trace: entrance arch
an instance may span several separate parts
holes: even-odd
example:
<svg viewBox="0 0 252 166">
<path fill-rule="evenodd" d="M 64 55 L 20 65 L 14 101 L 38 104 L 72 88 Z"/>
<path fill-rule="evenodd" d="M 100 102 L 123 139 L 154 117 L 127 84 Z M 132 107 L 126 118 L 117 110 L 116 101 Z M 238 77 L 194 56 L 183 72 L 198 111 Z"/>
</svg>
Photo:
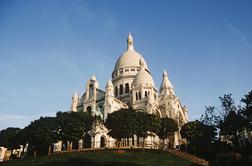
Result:
<svg viewBox="0 0 252 166">
<path fill-rule="evenodd" d="M 106 146 L 106 140 L 105 136 L 101 136 L 100 141 L 100 147 L 103 148 Z"/>
<path fill-rule="evenodd" d="M 89 134 L 85 134 L 83 138 L 83 148 L 85 149 L 89 148 L 90 150 L 91 146 L 91 136 Z"/>
</svg>

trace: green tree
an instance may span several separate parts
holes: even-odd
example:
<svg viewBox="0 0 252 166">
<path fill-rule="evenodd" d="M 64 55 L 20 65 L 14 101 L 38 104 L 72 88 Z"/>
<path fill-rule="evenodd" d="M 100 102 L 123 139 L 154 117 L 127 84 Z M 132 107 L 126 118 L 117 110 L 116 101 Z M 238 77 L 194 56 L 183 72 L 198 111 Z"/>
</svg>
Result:
<svg viewBox="0 0 252 166">
<path fill-rule="evenodd" d="M 82 137 L 84 133 L 91 129 L 92 122 L 91 119 L 90 114 L 89 114 L 85 112 L 58 112 L 57 115 L 57 120 L 59 127 L 58 134 L 59 132 L 59 139 L 65 142 L 70 142 L 70 146 L 73 142 L 75 142 L 79 141 Z M 68 150 L 71 150 L 71 148 L 72 147 L 68 146 Z"/>
<path fill-rule="evenodd" d="M 38 150 L 39 153 L 43 153 L 47 152 L 48 148 L 50 148 L 51 144 L 57 141 L 58 140 L 57 138 L 56 131 L 58 130 L 58 126 L 55 117 L 40 117 L 40 119 L 33 121 L 25 128 L 25 132 L 27 139 L 28 142 L 30 147 L 34 147 L 33 148 L 35 154 Z M 25 133 L 20 133 L 20 134 L 24 134 Z"/>
<path fill-rule="evenodd" d="M 244 98 L 241 99 L 241 102 L 244 103 L 245 106 L 242 109 L 241 107 L 241 111 L 240 112 L 245 119 L 246 123 L 245 128 L 246 126 L 246 128 L 251 130 L 252 128 L 252 89 L 249 93 L 248 91 L 248 94 L 245 95 Z"/>
<path fill-rule="evenodd" d="M 28 138 L 26 130 L 26 128 L 24 128 L 20 130 L 14 135 L 13 135 L 9 142 L 9 147 L 10 145 L 13 149 L 21 147 L 20 146 L 21 144 L 23 147 L 23 154 L 25 149 L 24 148 L 28 142 Z"/>
<path fill-rule="evenodd" d="M 244 118 L 241 116 L 238 110 L 239 110 L 239 106 L 236 106 L 234 103 L 234 99 L 233 99 L 231 94 L 226 94 L 222 97 L 219 97 L 221 104 L 222 107 L 221 108 L 220 114 L 221 116 L 219 124 L 220 134 L 228 140 L 230 140 L 233 144 L 234 146 L 238 146 L 238 137 L 239 139 L 238 131 L 242 130 L 244 128 L 245 122 Z"/>
<path fill-rule="evenodd" d="M 234 145 L 238 145 L 238 139 L 239 135 L 237 134 L 239 130 L 241 130 L 246 126 L 245 121 L 243 116 L 241 116 L 240 106 L 236 106 L 233 99 L 231 94 L 226 94 L 222 97 L 219 97 L 220 102 L 221 106 L 220 109 L 215 108 L 217 107 L 212 106 L 206 107 L 205 113 L 201 116 L 201 122 L 207 125 L 209 125 L 219 129 L 219 138 L 223 137 L 227 140 L 232 141 Z"/>
<path fill-rule="evenodd" d="M 135 135 L 136 134 L 139 140 L 139 137 L 141 137 L 143 138 L 142 147 L 143 149 L 145 145 L 145 140 L 149 135 L 153 135 L 153 133 L 158 133 L 160 126 L 160 119 L 157 115 L 153 114 L 149 114 L 145 112 L 138 111 L 137 113 L 136 111 L 137 126 Z"/>
<path fill-rule="evenodd" d="M 221 118 L 219 114 L 216 112 L 220 112 L 218 111 L 217 111 L 216 107 L 212 106 L 205 106 L 205 113 L 201 115 L 200 121 L 204 124 L 210 126 L 218 127 L 217 126 L 219 125 L 220 119 Z"/>
<path fill-rule="evenodd" d="M 159 137 L 160 138 L 163 140 L 163 145 L 165 140 L 165 139 L 173 133 L 177 131 L 178 131 L 178 123 L 173 119 L 166 117 L 165 118 L 161 118 L 161 123 L 159 131 L 157 134 Z M 170 143 L 170 140 L 169 141 Z"/>
<path fill-rule="evenodd" d="M 17 134 L 21 129 L 19 128 L 10 127 L 5 129 L 4 129 L 0 131 L 0 146 L 3 146 L 9 148 L 11 147 L 10 144 L 9 144 L 13 136 Z"/>
<path fill-rule="evenodd" d="M 219 111 L 220 114 L 222 118 L 220 119 L 222 120 L 226 119 L 224 118 L 227 117 L 230 112 L 237 112 L 237 107 L 235 105 L 233 97 L 232 99 L 232 94 L 224 94 L 224 96 L 223 97 L 219 97 L 222 109 L 221 107 L 221 111 Z"/>
<path fill-rule="evenodd" d="M 186 138 L 188 142 L 194 153 L 201 153 L 203 149 L 212 143 L 216 135 L 216 132 L 214 127 L 206 125 L 197 120 L 195 121 L 189 122 L 182 126 L 180 133 L 181 133 L 182 138 Z"/>
<path fill-rule="evenodd" d="M 120 142 L 122 138 L 128 138 L 133 137 L 134 134 L 136 130 L 137 125 L 135 115 L 136 117 L 136 112 L 131 109 L 121 109 L 121 110 L 114 112 L 108 115 L 105 125 L 109 130 L 108 135 L 109 135 L 117 140 L 118 146 L 119 149 L 120 147 Z"/>
<path fill-rule="evenodd" d="M 227 139 L 231 141 L 232 141 L 233 145 L 237 147 L 239 146 L 238 141 L 240 136 L 237 133 L 237 131 L 239 131 L 243 129 L 245 125 L 246 122 L 245 122 L 243 117 L 239 114 L 238 114 L 234 111 L 230 111 L 226 117 L 225 117 L 223 121 L 221 121 L 219 125 L 221 133 L 221 135 L 225 137 Z"/>
</svg>

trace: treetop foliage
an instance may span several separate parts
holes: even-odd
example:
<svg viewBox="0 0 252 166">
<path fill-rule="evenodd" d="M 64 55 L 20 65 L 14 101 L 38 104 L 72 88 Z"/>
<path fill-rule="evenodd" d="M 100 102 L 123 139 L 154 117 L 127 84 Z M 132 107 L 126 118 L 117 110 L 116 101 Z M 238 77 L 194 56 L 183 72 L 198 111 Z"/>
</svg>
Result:
<svg viewBox="0 0 252 166">
<path fill-rule="evenodd" d="M 178 129 L 178 123 L 173 119 L 166 117 L 165 118 L 161 118 L 160 128 L 158 133 L 157 134 L 161 139 L 165 139 L 170 135 L 175 132 L 178 131 L 179 127 Z"/>
</svg>

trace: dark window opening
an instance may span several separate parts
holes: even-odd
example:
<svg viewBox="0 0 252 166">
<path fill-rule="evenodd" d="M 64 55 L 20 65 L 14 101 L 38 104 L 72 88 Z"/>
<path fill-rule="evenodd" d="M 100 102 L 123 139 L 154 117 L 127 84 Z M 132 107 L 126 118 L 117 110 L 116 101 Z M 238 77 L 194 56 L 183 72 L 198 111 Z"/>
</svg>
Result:
<svg viewBox="0 0 252 166">
<path fill-rule="evenodd" d="M 119 95 L 118 94 L 118 87 L 115 87 L 115 96 Z"/>
<path fill-rule="evenodd" d="M 123 85 L 120 85 L 120 95 L 123 94 Z"/>
<path fill-rule="evenodd" d="M 87 112 L 91 114 L 91 106 L 88 106 L 86 109 Z"/>
<path fill-rule="evenodd" d="M 129 84 L 127 82 L 125 85 L 125 93 L 129 93 Z"/>
<path fill-rule="evenodd" d="M 145 93 L 145 97 L 149 96 L 148 95 L 146 90 Z"/>
<path fill-rule="evenodd" d="M 90 84 L 89 87 L 89 98 L 92 98 L 93 96 L 93 84 Z"/>
</svg>

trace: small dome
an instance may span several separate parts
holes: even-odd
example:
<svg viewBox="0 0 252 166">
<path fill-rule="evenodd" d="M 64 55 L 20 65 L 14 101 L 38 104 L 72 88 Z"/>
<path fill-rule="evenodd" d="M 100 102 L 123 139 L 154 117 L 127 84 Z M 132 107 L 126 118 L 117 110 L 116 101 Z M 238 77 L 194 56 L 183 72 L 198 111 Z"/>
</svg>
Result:
<svg viewBox="0 0 252 166">
<path fill-rule="evenodd" d="M 95 81 L 96 81 L 96 78 L 94 74 L 90 79 L 90 80 Z"/>
<path fill-rule="evenodd" d="M 134 50 L 133 43 L 133 38 L 129 32 L 129 35 L 127 41 L 127 49 L 118 59 L 115 65 L 114 70 L 114 71 L 120 69 L 118 68 L 131 67 L 140 67 L 139 60 L 141 59 L 142 55 L 141 55 L 137 52 Z M 143 60 L 145 64 L 146 66 L 146 62 Z"/>
<path fill-rule="evenodd" d="M 154 87 L 155 87 L 155 85 L 152 77 L 148 69 L 145 68 L 145 64 L 141 62 L 143 62 L 143 59 L 140 59 L 141 67 L 141 69 L 137 74 L 134 79 L 132 84 L 134 87 L 142 85 L 150 85 Z"/>
</svg>

